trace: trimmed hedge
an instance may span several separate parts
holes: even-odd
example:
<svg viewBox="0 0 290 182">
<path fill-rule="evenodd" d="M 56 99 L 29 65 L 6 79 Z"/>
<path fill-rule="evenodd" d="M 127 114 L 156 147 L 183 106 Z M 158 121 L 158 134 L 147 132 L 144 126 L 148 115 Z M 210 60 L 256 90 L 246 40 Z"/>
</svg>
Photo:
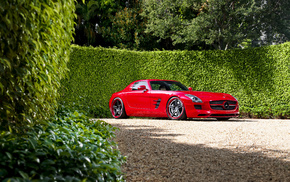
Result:
<svg viewBox="0 0 290 182">
<path fill-rule="evenodd" d="M 0 30 L 0 125 L 5 129 L 22 131 L 25 126 L 50 117 L 54 113 L 56 105 L 56 99 L 58 95 L 57 89 L 60 87 L 60 81 L 64 76 L 67 70 L 66 65 L 68 58 L 71 43 L 74 24 L 74 16 L 75 4 L 74 0 L 62 1 L 48 0 L 44 1 L 38 0 L 26 0 L 24 1 L 12 0 L 0 1 L 0 19 L 1 23 Z"/>
<path fill-rule="evenodd" d="M 142 52 L 112 49 L 73 46 L 68 65 L 70 78 L 66 79 L 62 81 L 62 97 L 61 101 L 69 104 L 73 103 L 81 108 L 89 111 L 97 117 L 106 117 L 110 116 L 108 102 L 111 94 L 124 88 L 131 82 L 138 79 L 168 79 L 177 80 L 190 87 L 194 90 L 204 91 L 223 92 L 231 94 L 238 99 L 241 107 L 239 111 L 252 117 L 277 117 L 284 118 L 290 116 L 290 43 L 284 44 L 244 50 L 212 51 L 164 51 Z"/>
</svg>

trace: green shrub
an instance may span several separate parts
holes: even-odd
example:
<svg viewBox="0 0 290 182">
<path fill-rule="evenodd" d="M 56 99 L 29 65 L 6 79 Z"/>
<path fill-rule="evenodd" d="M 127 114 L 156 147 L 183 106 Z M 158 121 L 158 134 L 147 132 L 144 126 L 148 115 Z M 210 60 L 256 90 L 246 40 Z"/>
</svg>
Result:
<svg viewBox="0 0 290 182">
<path fill-rule="evenodd" d="M 112 141 L 116 128 L 102 121 L 92 121 L 83 114 L 76 112 L 71 112 L 64 108 L 58 111 L 58 115 L 52 119 L 48 125 L 38 125 L 22 136 L 18 136 L 9 132 L 4 132 L 0 133 L 0 181 L 31 181 L 35 180 L 46 181 L 124 181 L 120 168 L 125 159 L 116 148 L 116 144 Z"/>
<path fill-rule="evenodd" d="M 66 65 L 68 60 L 69 48 L 72 39 L 72 35 L 75 5 L 74 0 L 62 1 L 46 0 L 48 1 L 32 0 L 19 1 L 17 0 L 10 0 L 8 1 L 0 1 L 0 19 L 1 23 L 0 30 L 0 127 L 17 129 L 12 127 L 17 125 L 19 129 L 40 119 L 46 119 L 55 112 L 56 100 L 58 94 L 57 90 L 60 85 L 60 79 L 64 76 L 67 69 Z"/>
<path fill-rule="evenodd" d="M 164 51 L 142 52 L 112 49 L 72 46 L 72 50 L 68 67 L 70 69 L 69 78 L 62 80 L 61 94 L 62 93 L 61 101 L 68 103 L 77 103 L 87 109 L 97 117 L 102 117 L 97 113 L 102 111 L 102 116 L 110 117 L 108 105 L 109 98 L 113 93 L 122 90 L 131 82 L 138 79 L 168 79 L 177 80 L 194 89 L 192 90 L 222 92 L 231 94 L 239 100 L 241 113 L 255 117 L 275 117 L 286 118 L 290 116 L 290 42 L 285 44 L 244 50 L 212 51 Z"/>
</svg>

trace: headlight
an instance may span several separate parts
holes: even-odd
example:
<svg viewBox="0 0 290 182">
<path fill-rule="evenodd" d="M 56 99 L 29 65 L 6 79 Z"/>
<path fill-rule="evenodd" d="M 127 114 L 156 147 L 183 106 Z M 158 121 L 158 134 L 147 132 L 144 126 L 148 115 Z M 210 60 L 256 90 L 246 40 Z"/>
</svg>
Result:
<svg viewBox="0 0 290 182">
<path fill-rule="evenodd" d="M 190 98 L 193 102 L 198 103 L 202 103 L 202 100 L 199 98 L 193 95 L 189 94 L 185 94 L 186 97 Z"/>
</svg>

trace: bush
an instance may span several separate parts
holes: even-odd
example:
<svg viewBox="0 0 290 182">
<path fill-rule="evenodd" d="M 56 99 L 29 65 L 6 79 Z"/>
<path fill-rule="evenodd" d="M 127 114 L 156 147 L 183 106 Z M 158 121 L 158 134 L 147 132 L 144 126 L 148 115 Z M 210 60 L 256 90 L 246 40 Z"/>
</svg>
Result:
<svg viewBox="0 0 290 182">
<path fill-rule="evenodd" d="M 177 80 L 191 87 L 195 90 L 204 91 L 223 92 L 231 94 L 239 100 L 241 112 L 246 115 L 256 117 L 276 117 L 285 118 L 290 117 L 290 54 L 290 42 L 285 44 L 244 50 L 212 51 L 164 51 L 142 52 L 112 49 L 72 46 L 72 50 L 68 67 L 71 70 L 69 78 L 62 80 L 62 86 L 61 91 L 62 95 L 61 100 L 67 103 L 77 103 L 87 109 L 97 117 L 101 116 L 97 114 L 101 109 L 104 117 L 110 117 L 108 102 L 112 93 L 122 90 L 131 82 L 138 79 L 168 79 Z"/>
<path fill-rule="evenodd" d="M 22 136 L 18 136 L 9 132 L 2 132 L 0 135 L 0 181 L 30 181 L 34 180 L 47 181 L 124 181 L 120 168 L 125 159 L 116 148 L 116 144 L 112 141 L 116 128 L 100 120 L 96 121 L 92 121 L 84 115 L 76 111 L 71 112 L 63 107 L 58 113 L 58 115 L 52 119 L 48 125 L 38 125 Z"/>
<path fill-rule="evenodd" d="M 67 64 L 73 29 L 75 4 L 74 0 L 62 1 L 46 0 L 48 1 L 32 0 L 19 1 L 15 0 L 0 1 L 0 19 L 1 23 L 0 30 L 0 126 L 4 127 L 11 130 L 18 129 L 12 126 L 16 126 L 20 131 L 25 126 L 40 120 L 38 119 L 46 119 L 55 112 L 56 100 L 58 94 L 57 90 L 60 85 L 60 79 L 63 78 L 67 70 L 66 64 Z"/>
</svg>

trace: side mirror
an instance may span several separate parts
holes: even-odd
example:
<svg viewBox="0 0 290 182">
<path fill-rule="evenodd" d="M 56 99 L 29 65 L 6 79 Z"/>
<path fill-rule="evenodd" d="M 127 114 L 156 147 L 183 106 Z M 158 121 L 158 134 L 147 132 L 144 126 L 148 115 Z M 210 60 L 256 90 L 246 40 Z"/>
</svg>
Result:
<svg viewBox="0 0 290 182">
<path fill-rule="evenodd" d="M 140 85 L 138 88 L 138 90 L 146 90 L 146 86 L 144 85 Z"/>
<path fill-rule="evenodd" d="M 192 91 L 192 88 L 191 87 L 187 88 L 190 90 L 188 91 Z"/>
</svg>

